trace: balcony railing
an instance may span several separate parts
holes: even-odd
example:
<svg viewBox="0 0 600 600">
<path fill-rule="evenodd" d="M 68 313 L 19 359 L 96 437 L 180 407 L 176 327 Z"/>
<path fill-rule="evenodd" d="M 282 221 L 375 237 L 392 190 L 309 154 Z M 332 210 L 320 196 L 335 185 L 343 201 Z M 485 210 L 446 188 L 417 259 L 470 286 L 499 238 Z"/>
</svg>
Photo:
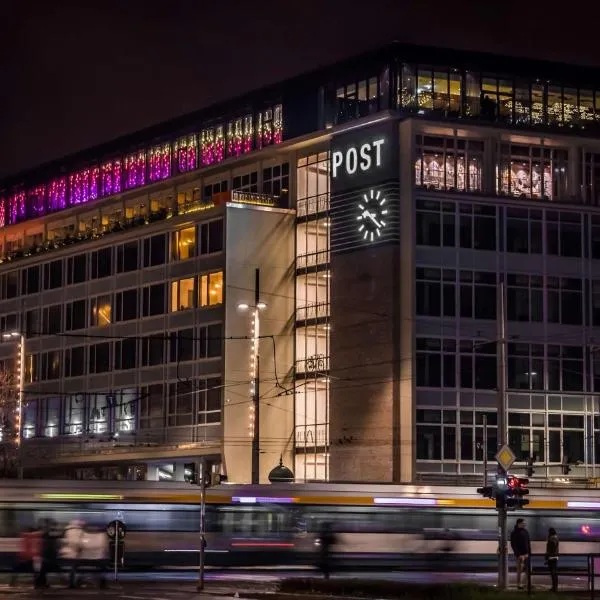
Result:
<svg viewBox="0 0 600 600">
<path fill-rule="evenodd" d="M 327 372 L 329 369 L 329 356 L 322 353 L 316 353 L 304 359 L 298 360 L 296 363 L 296 373 L 312 373 L 319 374 Z"/>
<path fill-rule="evenodd" d="M 306 321 L 316 319 L 325 318 L 329 316 L 330 308 L 330 304 L 326 302 L 322 303 L 311 304 L 303 307 L 298 307 L 296 311 L 296 321 Z"/>
<path fill-rule="evenodd" d="M 330 254 L 329 250 L 322 250 L 322 251 L 306 254 L 298 255 L 296 261 L 296 268 L 300 269 L 322 265 L 327 265 L 330 261 Z"/>
<path fill-rule="evenodd" d="M 277 204 L 277 198 L 266 194 L 237 190 L 233 190 L 231 191 L 214 193 L 212 197 L 213 204 L 217 205 L 229 202 L 233 202 L 238 203 L 272 207 Z"/>
<path fill-rule="evenodd" d="M 297 216 L 302 217 L 310 215 L 329 212 L 329 194 L 321 194 L 321 195 L 297 201 Z"/>
</svg>

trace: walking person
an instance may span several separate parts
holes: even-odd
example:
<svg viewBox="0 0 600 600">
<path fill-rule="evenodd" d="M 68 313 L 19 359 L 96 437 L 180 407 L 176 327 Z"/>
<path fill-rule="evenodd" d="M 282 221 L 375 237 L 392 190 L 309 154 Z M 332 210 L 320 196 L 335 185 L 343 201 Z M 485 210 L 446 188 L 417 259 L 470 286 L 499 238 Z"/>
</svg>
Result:
<svg viewBox="0 0 600 600">
<path fill-rule="evenodd" d="M 22 531 L 20 537 L 20 544 L 18 557 L 10 579 L 10 585 L 13 586 L 17 583 L 18 573 L 31 573 L 34 577 L 34 583 L 37 576 L 36 569 L 38 566 L 41 549 L 40 534 L 33 528 L 27 528 Z"/>
<path fill-rule="evenodd" d="M 558 582 L 558 575 L 557 568 L 559 556 L 559 540 L 555 528 L 549 528 L 546 546 L 545 560 L 550 572 L 552 585 L 551 590 L 553 592 L 557 592 Z"/>
<path fill-rule="evenodd" d="M 41 588 L 49 587 L 48 581 L 47 577 L 48 573 L 54 573 L 60 570 L 58 562 L 59 550 L 59 542 L 60 532 L 57 530 L 56 523 L 49 519 L 46 519 L 42 527 L 41 546 L 41 566 L 36 583 L 36 587 Z"/>
<path fill-rule="evenodd" d="M 511 534 L 510 542 L 512 550 L 515 556 L 516 562 L 516 571 L 517 585 L 518 589 L 523 589 L 522 580 L 522 575 L 525 571 L 531 550 L 530 537 L 525 525 L 524 519 L 518 518 Z"/>
</svg>

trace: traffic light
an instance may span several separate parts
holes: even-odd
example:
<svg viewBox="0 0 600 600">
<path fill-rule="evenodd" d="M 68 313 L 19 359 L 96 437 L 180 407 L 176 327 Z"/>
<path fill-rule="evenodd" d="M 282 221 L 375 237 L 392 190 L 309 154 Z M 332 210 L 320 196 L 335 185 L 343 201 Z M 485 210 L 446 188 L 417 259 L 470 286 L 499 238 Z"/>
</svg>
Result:
<svg viewBox="0 0 600 600">
<path fill-rule="evenodd" d="M 534 459 L 535 458 L 531 457 L 527 460 L 527 474 L 528 478 L 533 476 L 535 471 L 534 468 Z"/>
<path fill-rule="evenodd" d="M 496 479 L 495 485 L 495 489 L 496 509 L 503 509 L 507 506 L 507 502 L 509 491 L 509 477 L 505 475 L 498 475 Z"/>
<path fill-rule="evenodd" d="M 525 498 L 529 493 L 528 485 L 529 481 L 528 479 L 514 476 L 509 476 L 507 481 L 506 506 L 507 509 L 517 509 L 522 508 L 529 504 L 529 500 Z"/>
</svg>

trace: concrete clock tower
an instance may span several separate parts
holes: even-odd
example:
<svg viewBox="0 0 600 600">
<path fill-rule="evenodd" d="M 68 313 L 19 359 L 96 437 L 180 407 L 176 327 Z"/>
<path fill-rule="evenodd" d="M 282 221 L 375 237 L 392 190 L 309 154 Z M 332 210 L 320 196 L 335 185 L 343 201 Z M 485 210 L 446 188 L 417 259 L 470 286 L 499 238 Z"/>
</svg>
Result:
<svg viewBox="0 0 600 600">
<path fill-rule="evenodd" d="M 330 479 L 334 481 L 400 481 L 400 451 L 399 445 L 400 263 L 398 123 L 389 122 L 384 125 L 366 126 L 335 137 L 331 149 L 331 263 L 330 412 Z"/>
</svg>

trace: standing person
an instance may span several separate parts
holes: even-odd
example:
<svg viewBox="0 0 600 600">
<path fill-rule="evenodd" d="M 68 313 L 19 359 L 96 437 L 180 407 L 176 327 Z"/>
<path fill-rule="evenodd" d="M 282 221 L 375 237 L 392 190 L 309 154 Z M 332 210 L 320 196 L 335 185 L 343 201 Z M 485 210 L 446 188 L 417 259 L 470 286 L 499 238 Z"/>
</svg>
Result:
<svg viewBox="0 0 600 600">
<path fill-rule="evenodd" d="M 511 547 L 516 559 L 516 563 L 517 585 L 518 589 L 522 589 L 521 579 L 526 567 L 529 556 L 531 552 L 531 547 L 529 534 L 526 528 L 524 519 L 520 518 L 517 520 L 510 539 Z"/>
<path fill-rule="evenodd" d="M 558 580 L 557 565 L 559 557 L 559 540 L 555 529 L 549 527 L 546 548 L 545 559 L 550 572 L 552 585 L 551 592 L 557 592 Z"/>
<path fill-rule="evenodd" d="M 332 547 L 335 543 L 335 535 L 329 522 L 324 522 L 321 528 L 320 539 L 320 567 L 325 579 L 329 579 L 331 568 L 331 551 Z"/>
<path fill-rule="evenodd" d="M 17 582 L 18 573 L 34 573 L 34 582 L 36 577 L 35 572 L 35 567 L 39 561 L 40 549 L 40 544 L 39 533 L 33 528 L 26 528 L 21 532 L 20 539 L 20 544 L 18 557 L 10 581 L 10 585 L 14 586 Z"/>
<path fill-rule="evenodd" d="M 50 519 L 46 519 L 42 528 L 41 543 L 41 566 L 37 580 L 36 587 L 44 588 L 49 587 L 47 579 L 47 574 L 53 572 L 59 572 L 58 557 L 59 553 L 58 546 L 58 539 L 61 535 L 57 530 L 56 524 Z"/>
</svg>

